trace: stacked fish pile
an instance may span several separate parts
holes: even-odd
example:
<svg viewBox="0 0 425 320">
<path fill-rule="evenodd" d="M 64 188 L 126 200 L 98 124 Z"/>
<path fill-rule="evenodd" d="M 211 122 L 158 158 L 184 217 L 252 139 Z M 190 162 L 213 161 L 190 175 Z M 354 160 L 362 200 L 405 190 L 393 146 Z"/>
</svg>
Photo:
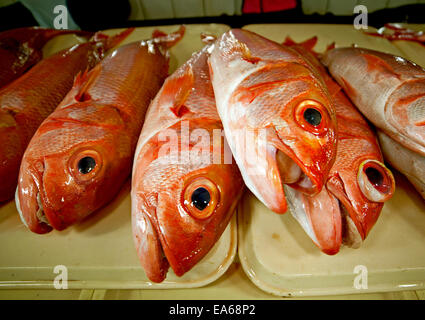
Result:
<svg viewBox="0 0 425 320">
<path fill-rule="evenodd" d="M 128 177 L 132 176 L 131 207 L 133 240 L 142 266 L 151 282 L 163 282 L 170 267 L 178 277 L 191 270 L 211 249 L 223 233 L 246 186 L 267 207 L 278 214 L 290 212 L 321 251 L 330 255 L 338 253 L 342 245 L 358 248 L 376 223 L 384 204 L 395 192 L 395 180 L 384 159 L 407 177 L 424 197 L 425 193 L 425 121 L 425 70 L 402 58 L 379 52 L 358 48 L 329 48 L 323 56 L 314 52 L 315 38 L 299 44 L 288 39 L 281 45 L 249 31 L 233 29 L 217 38 L 202 34 L 205 46 L 172 74 L 168 75 L 169 49 L 184 37 L 185 27 L 169 35 L 156 30 L 150 39 L 119 45 L 133 30 L 129 29 L 111 37 L 101 34 L 83 34 L 91 39 L 42 60 L 40 49 L 46 41 L 61 33 L 42 29 L 31 29 L 28 37 L 22 37 L 22 30 L 0 34 L 0 53 L 8 59 L 2 59 L 0 98 L 0 201 L 10 200 L 16 188 L 15 202 L 23 224 L 35 233 L 43 234 L 54 230 L 64 230 L 111 202 Z"/>
</svg>

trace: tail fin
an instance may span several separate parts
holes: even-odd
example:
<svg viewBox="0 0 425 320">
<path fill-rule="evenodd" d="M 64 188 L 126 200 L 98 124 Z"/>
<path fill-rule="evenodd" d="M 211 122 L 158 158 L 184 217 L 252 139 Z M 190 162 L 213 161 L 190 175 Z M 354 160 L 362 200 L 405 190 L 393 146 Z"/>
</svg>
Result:
<svg viewBox="0 0 425 320">
<path fill-rule="evenodd" d="M 329 45 L 327 47 L 325 52 L 327 52 L 331 50 L 335 49 L 336 45 L 335 46 L 335 42 L 334 42 Z"/>
<path fill-rule="evenodd" d="M 211 34 L 203 33 L 201 33 L 200 38 L 201 36 L 201 41 L 205 44 L 210 44 L 216 41 L 217 39 L 217 37 Z"/>
<path fill-rule="evenodd" d="M 104 42 L 105 44 L 105 48 L 104 46 L 105 51 L 106 51 L 113 48 L 117 46 L 132 33 L 135 29 L 133 26 L 132 28 L 128 28 L 121 32 L 113 36 L 109 36 L 101 32 L 96 32 L 93 37 L 91 41 L 98 42 Z"/>
<path fill-rule="evenodd" d="M 317 36 L 315 36 L 311 38 L 299 43 L 295 42 L 292 38 L 288 36 L 282 44 L 286 46 L 300 46 L 314 54 L 316 57 L 317 55 L 317 53 L 313 50 L 316 45 L 318 40 Z"/>
<path fill-rule="evenodd" d="M 183 37 L 185 33 L 186 28 L 183 24 L 178 30 L 172 33 L 168 34 L 165 33 L 159 30 L 154 30 L 152 34 L 152 37 L 155 43 L 158 43 L 162 45 L 167 49 L 171 48 L 172 47 L 178 43 Z"/>
</svg>

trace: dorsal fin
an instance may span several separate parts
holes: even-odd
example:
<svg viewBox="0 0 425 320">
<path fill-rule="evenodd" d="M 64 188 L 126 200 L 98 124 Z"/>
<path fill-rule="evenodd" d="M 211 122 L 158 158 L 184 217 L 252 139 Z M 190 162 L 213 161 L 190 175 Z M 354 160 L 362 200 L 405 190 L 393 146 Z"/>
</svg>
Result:
<svg viewBox="0 0 425 320">
<path fill-rule="evenodd" d="M 87 101 L 92 99 L 88 91 L 93 84 L 95 79 L 97 78 L 101 70 L 101 66 L 99 63 L 95 68 L 90 71 L 87 69 L 83 72 L 79 72 L 75 78 L 73 86 L 61 103 L 61 107 L 64 107 L 73 104 L 77 102 L 82 102 Z"/>
</svg>

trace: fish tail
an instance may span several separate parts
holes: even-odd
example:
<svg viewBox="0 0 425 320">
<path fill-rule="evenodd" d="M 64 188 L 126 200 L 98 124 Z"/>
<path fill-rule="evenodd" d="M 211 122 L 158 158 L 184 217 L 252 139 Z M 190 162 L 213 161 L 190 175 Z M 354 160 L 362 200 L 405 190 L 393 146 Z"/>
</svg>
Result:
<svg viewBox="0 0 425 320">
<path fill-rule="evenodd" d="M 165 47 L 167 49 L 168 49 L 172 47 L 178 43 L 183 37 L 185 33 L 186 27 L 182 24 L 179 29 L 173 33 L 167 34 L 159 30 L 154 30 L 152 34 L 152 38 L 158 43 Z"/>
<path fill-rule="evenodd" d="M 335 49 L 336 45 L 335 42 L 332 42 L 331 44 L 327 46 L 326 51 L 327 52 L 332 50 Z"/>
<path fill-rule="evenodd" d="M 318 40 L 317 36 L 315 36 L 306 40 L 302 42 L 298 43 L 288 36 L 282 44 L 287 46 L 291 46 L 298 45 L 309 51 L 315 55 L 317 55 L 317 53 L 313 50 L 316 45 Z"/>
<path fill-rule="evenodd" d="M 201 33 L 200 37 L 201 37 L 202 42 L 205 44 L 210 44 L 216 41 L 217 39 L 218 38 L 214 35 L 206 33 Z"/>
<path fill-rule="evenodd" d="M 129 36 L 135 29 L 133 26 L 132 28 L 128 28 L 121 32 L 113 36 L 109 36 L 101 32 L 96 32 L 93 37 L 91 41 L 98 42 L 104 42 L 104 50 L 107 51 L 117 46 Z"/>
</svg>

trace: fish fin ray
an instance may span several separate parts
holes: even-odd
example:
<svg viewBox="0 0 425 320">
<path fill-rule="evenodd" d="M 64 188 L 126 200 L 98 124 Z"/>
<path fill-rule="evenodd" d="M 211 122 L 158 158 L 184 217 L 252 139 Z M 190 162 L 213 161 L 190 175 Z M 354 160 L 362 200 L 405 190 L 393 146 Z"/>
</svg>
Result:
<svg viewBox="0 0 425 320">
<path fill-rule="evenodd" d="M 95 79 L 97 78 L 101 71 L 101 66 L 99 65 L 90 71 L 87 68 L 83 73 L 79 72 L 76 77 L 74 81 L 73 90 L 75 90 L 74 97 L 75 101 L 82 102 L 87 101 L 92 99 L 88 91 L 92 85 Z"/>
</svg>

